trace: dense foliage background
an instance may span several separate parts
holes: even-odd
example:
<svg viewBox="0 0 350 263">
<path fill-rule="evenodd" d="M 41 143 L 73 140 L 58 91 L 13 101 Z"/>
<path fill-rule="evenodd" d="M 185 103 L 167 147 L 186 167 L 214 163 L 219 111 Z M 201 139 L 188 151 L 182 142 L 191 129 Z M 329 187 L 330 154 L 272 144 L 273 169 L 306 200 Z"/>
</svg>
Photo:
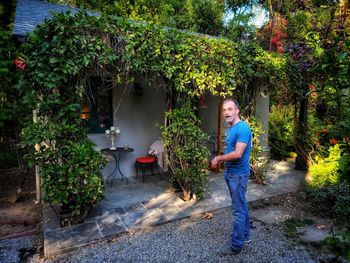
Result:
<svg viewBox="0 0 350 263">
<path fill-rule="evenodd" d="M 86 84 L 81 80 L 99 65 L 117 82 L 130 81 L 138 74 L 156 82 L 164 94 L 169 110 L 178 107 L 182 101 L 196 100 L 206 92 L 221 96 L 237 95 L 243 107 L 243 112 L 248 118 L 254 115 L 254 100 L 260 83 L 268 87 L 270 95 L 270 122 L 269 137 L 272 157 L 280 159 L 293 157 L 297 169 L 308 169 L 309 178 L 305 188 L 306 195 L 318 210 L 336 218 L 349 218 L 350 147 L 349 143 L 350 125 L 349 95 L 350 75 L 350 38 L 349 1 L 344 0 L 336 1 L 319 0 L 305 1 L 286 1 L 276 0 L 260 1 L 186 0 L 158 1 L 130 0 L 116 1 L 54 1 L 126 18 L 106 17 L 91 19 L 82 14 L 76 16 L 58 15 L 53 22 L 48 21 L 29 37 L 29 41 L 18 51 L 11 38 L 11 24 L 15 1 L 8 1 L 0 5 L 1 22 L 0 41 L 0 97 L 0 127 L 2 148 L 1 163 L 12 163 L 8 145 L 11 140 L 17 139 L 24 122 L 30 119 L 34 98 L 42 110 L 42 124 L 48 115 L 54 120 L 77 116 L 79 112 L 79 99 L 84 95 Z M 33 135 L 41 128 L 28 126 L 26 131 L 33 131 L 27 140 L 32 142 L 42 142 L 54 134 Z M 63 95 L 68 90 L 76 95 L 75 101 L 68 104 Z M 263 17 L 262 26 L 251 24 L 252 19 L 259 12 Z M 58 126 L 66 125 L 80 131 L 79 123 L 63 121 Z M 225 38 L 205 37 L 187 32 L 193 31 Z M 77 138 L 84 139 L 85 134 L 76 133 Z M 59 111 L 59 116 L 49 115 Z M 136 23 L 129 20 L 147 23 Z"/>
</svg>

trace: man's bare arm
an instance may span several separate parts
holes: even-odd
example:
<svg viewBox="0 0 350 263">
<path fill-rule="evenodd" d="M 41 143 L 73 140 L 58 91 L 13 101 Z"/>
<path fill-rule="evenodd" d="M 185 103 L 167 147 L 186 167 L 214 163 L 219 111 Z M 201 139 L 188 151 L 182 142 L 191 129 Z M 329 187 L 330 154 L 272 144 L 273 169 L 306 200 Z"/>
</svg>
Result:
<svg viewBox="0 0 350 263">
<path fill-rule="evenodd" d="M 219 163 L 217 162 L 226 161 L 233 161 L 238 160 L 241 158 L 242 158 L 244 152 L 247 146 L 247 143 L 241 142 L 237 142 L 235 147 L 235 151 L 232 152 L 227 154 L 221 155 L 216 156 L 211 162 L 212 166 L 215 166 Z"/>
</svg>

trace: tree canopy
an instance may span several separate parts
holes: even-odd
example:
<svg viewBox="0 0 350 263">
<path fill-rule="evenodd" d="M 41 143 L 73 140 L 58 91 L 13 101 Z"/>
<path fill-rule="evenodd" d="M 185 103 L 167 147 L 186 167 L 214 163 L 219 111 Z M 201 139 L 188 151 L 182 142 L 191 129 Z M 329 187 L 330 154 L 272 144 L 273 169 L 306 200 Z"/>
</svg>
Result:
<svg viewBox="0 0 350 263">
<path fill-rule="evenodd" d="M 51 2 L 58 3 L 65 3 L 75 7 L 83 8 L 97 11 L 101 13 L 130 19 L 141 22 L 182 29 L 208 34 L 217 35 L 222 31 L 223 25 L 223 18 L 225 10 L 225 0 L 184 0 L 186 1 L 178 0 L 120 0 L 111 2 L 107 0 L 97 1 L 91 0 L 87 1 L 83 0 L 51 0 Z"/>
</svg>

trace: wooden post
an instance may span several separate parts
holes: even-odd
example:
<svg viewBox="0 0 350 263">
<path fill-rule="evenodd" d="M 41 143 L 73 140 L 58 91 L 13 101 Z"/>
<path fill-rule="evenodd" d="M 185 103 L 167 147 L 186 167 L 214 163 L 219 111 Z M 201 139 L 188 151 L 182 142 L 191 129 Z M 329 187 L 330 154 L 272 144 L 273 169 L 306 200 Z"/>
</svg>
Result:
<svg viewBox="0 0 350 263">
<path fill-rule="evenodd" d="M 220 96 L 219 98 L 218 109 L 218 124 L 217 141 L 217 155 L 220 155 L 221 153 L 221 147 L 222 129 L 222 110 L 223 100 Z M 220 167 L 221 165 L 220 162 L 217 166 L 215 171 L 218 172 L 220 172 Z"/>
<path fill-rule="evenodd" d="M 35 165 L 35 169 L 36 187 L 36 199 L 35 203 L 38 204 L 40 204 L 41 200 L 41 179 L 39 173 L 40 167 L 37 165 Z M 33 110 L 33 122 L 36 123 L 38 122 L 37 111 L 38 110 Z M 40 149 L 40 144 L 35 144 L 35 148 L 36 150 Z"/>
</svg>

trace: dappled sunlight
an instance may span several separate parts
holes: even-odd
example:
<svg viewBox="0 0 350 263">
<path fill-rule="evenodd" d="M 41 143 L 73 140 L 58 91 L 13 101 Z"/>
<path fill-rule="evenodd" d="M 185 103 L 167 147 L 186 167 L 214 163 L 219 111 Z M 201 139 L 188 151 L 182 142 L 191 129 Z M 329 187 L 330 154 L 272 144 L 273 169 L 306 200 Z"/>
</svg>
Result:
<svg viewBox="0 0 350 263">
<path fill-rule="evenodd" d="M 285 161 L 271 161 L 272 163 L 272 167 L 275 169 L 277 169 L 281 171 L 288 171 L 292 169 L 293 169 L 293 164 L 289 162 Z"/>
<path fill-rule="evenodd" d="M 107 186 L 105 193 L 105 199 L 98 203 L 92 213 L 90 213 L 84 223 L 73 228 L 60 228 L 58 223 L 54 226 L 56 216 L 49 207 L 44 211 L 46 218 L 53 217 L 53 220 L 44 223 L 45 239 L 48 239 L 50 244 L 46 247 L 52 251 L 63 251 L 74 246 L 77 238 L 79 239 L 78 244 L 82 243 L 86 244 L 124 233 L 145 229 L 184 218 L 209 218 L 208 213 L 212 216 L 212 211 L 231 206 L 231 199 L 222 173 L 217 174 L 213 173 L 209 175 L 208 193 L 205 199 L 201 200 L 193 200 L 186 202 L 180 198 L 181 193 L 175 193 L 169 189 L 169 177 L 164 175 L 164 180 L 152 175 L 147 176 L 147 180 L 143 184 L 141 179 L 129 178 L 129 184 L 119 178 L 114 181 L 113 186 Z M 293 187 L 298 185 L 301 177 L 294 175 L 295 169 L 287 170 L 288 165 L 283 163 L 275 166 L 274 170 L 269 172 L 273 173 L 273 179 L 266 186 L 257 184 L 250 182 L 248 186 L 247 195 L 248 202 L 276 195 L 293 191 L 297 188 Z M 194 220 L 190 220 L 181 222 L 179 230 L 184 232 L 199 221 Z M 282 214 L 275 213 L 274 217 L 283 217 Z M 65 236 L 65 240 L 61 244 L 62 236 Z M 86 229 L 91 228 L 91 233 Z M 78 236 L 77 230 L 81 231 Z"/>
<path fill-rule="evenodd" d="M 158 195 L 154 197 L 145 203 L 144 202 L 145 207 L 150 208 L 166 206 L 171 205 L 180 205 L 184 203 L 184 201 L 175 194 L 171 192 L 166 191 L 166 192 L 161 193 Z"/>
</svg>

